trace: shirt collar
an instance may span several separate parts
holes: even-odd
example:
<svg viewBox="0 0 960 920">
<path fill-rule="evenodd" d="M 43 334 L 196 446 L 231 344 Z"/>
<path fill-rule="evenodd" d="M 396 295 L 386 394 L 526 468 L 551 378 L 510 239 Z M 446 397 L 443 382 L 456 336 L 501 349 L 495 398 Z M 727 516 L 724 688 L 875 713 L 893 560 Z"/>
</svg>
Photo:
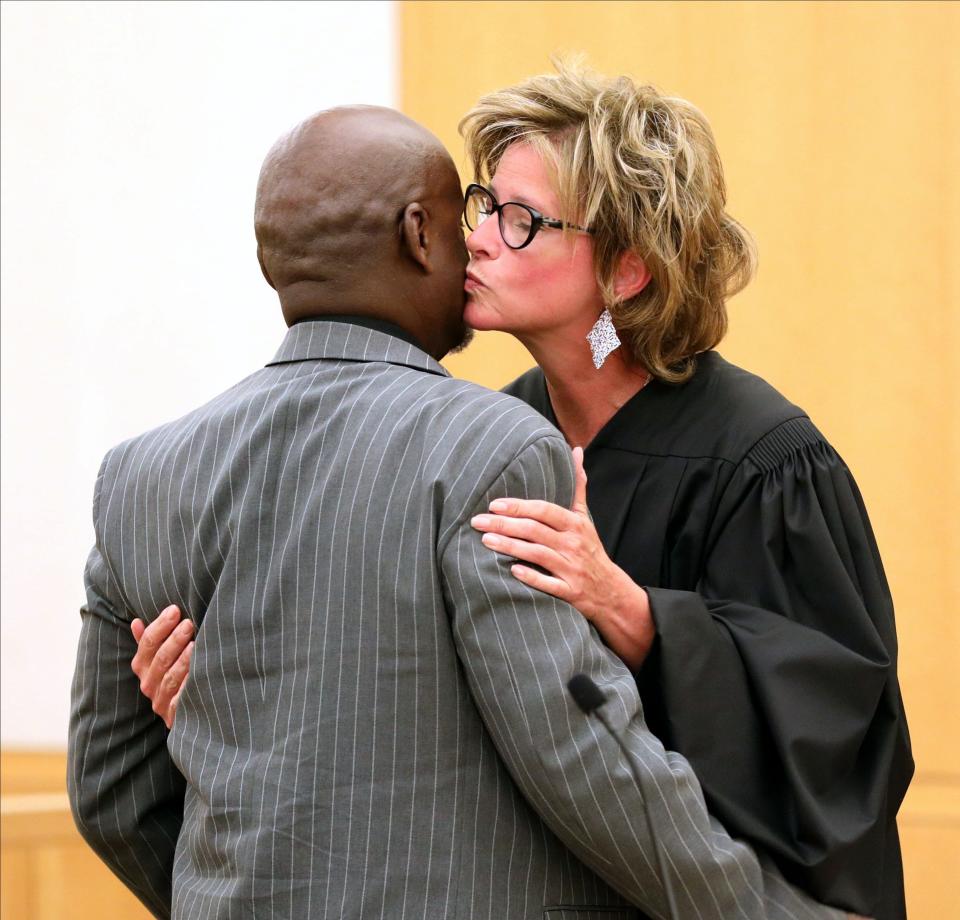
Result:
<svg viewBox="0 0 960 920">
<path fill-rule="evenodd" d="M 397 337 L 421 350 L 424 350 L 419 341 L 410 333 L 395 323 L 378 317 L 349 314 L 321 314 L 316 316 L 306 317 L 296 322 L 315 321 L 328 321 L 354 324 L 366 328 L 370 328 Z"/>
<path fill-rule="evenodd" d="M 300 321 L 290 327 L 279 349 L 267 366 L 311 360 L 345 360 L 393 363 L 444 376 L 450 376 L 449 372 L 438 362 L 419 347 L 407 332 L 386 321 L 364 317 L 325 317 Z"/>
</svg>

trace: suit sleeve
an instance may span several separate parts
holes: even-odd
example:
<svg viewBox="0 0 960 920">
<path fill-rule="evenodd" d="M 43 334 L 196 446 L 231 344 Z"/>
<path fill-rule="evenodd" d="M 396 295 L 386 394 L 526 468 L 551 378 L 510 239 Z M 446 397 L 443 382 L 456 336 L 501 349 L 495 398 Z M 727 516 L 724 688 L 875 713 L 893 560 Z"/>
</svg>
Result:
<svg viewBox="0 0 960 920">
<path fill-rule="evenodd" d="M 510 561 L 486 549 L 468 521 L 494 498 L 506 496 L 544 499 L 568 506 L 573 494 L 573 473 L 566 445 L 557 437 L 543 437 L 526 447 L 475 500 L 441 551 L 441 563 L 455 640 L 476 705 L 506 765 L 526 798 L 563 842 L 605 880 L 653 917 L 667 917 L 667 903 L 645 809 L 656 832 L 681 916 L 722 919 L 767 917 L 802 918 L 839 916 L 791 888 L 744 843 L 734 840 L 707 812 L 700 786 L 686 759 L 664 748 L 648 730 L 634 679 L 624 665 L 606 649 L 584 619 L 571 606 L 524 586 L 509 573 Z M 607 692 L 606 715 L 623 737 L 651 795 L 646 802 L 615 739 L 576 708 L 565 686 L 576 673 L 585 673 Z"/>
<path fill-rule="evenodd" d="M 138 682 L 129 665 L 137 649 L 130 628 L 131 614 L 124 604 L 105 560 L 98 533 L 97 545 L 90 551 L 85 570 L 86 603 L 81 609 L 82 624 L 76 668 L 72 687 L 68 753 L 68 790 L 74 818 L 80 833 L 110 868 L 157 917 L 170 917 L 173 858 L 183 812 L 184 780 L 174 766 L 166 748 L 167 729 L 140 692 Z M 95 527 L 104 472 L 101 467 L 94 498 Z"/>
</svg>

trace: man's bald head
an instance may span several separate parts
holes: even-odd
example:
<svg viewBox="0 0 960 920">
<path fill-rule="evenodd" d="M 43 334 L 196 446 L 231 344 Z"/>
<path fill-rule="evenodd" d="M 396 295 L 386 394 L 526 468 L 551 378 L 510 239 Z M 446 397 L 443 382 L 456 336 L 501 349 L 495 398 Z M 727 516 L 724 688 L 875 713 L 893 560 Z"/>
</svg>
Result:
<svg viewBox="0 0 960 920">
<path fill-rule="evenodd" d="M 325 110 L 305 120 L 275 144 L 262 166 L 257 191 L 255 221 L 258 252 L 265 276 L 278 291 L 289 323 L 308 315 L 364 309 L 387 301 L 390 287 L 415 282 L 425 269 L 405 250 L 403 228 L 405 211 L 411 203 L 419 203 L 428 211 L 459 210 L 460 185 L 455 166 L 440 141 L 423 127 L 395 110 L 365 105 Z M 434 224 L 434 230 L 458 235 L 457 246 L 463 246 L 459 230 Z M 458 284 L 462 304 L 462 279 Z"/>
</svg>

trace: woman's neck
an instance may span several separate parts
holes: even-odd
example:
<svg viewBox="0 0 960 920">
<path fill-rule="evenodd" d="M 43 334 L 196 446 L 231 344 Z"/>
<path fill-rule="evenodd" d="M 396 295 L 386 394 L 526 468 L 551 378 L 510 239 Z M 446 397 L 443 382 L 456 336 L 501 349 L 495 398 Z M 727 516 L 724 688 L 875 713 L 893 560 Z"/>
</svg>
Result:
<svg viewBox="0 0 960 920">
<path fill-rule="evenodd" d="M 600 369 L 594 368 L 590 348 L 585 338 L 579 342 L 575 336 L 552 337 L 550 341 L 524 341 L 526 346 L 544 373 L 550 400 L 560 429 L 570 446 L 586 447 L 623 405 L 645 386 L 649 379 L 647 372 L 639 366 L 629 364 L 625 361 L 622 347 L 611 353 Z"/>
</svg>

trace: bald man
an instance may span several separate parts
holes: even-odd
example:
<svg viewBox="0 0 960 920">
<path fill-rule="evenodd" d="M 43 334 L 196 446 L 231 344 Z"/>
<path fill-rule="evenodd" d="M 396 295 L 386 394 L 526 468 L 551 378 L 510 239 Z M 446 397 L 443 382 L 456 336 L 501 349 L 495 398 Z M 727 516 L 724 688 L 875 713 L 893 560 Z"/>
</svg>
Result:
<svg viewBox="0 0 960 920">
<path fill-rule="evenodd" d="M 809 901 L 709 816 L 691 767 L 648 732 L 632 675 L 573 609 L 516 581 L 503 558 L 485 551 L 469 520 L 498 497 L 536 498 L 569 506 L 574 495 L 573 465 L 561 434 L 520 401 L 450 377 L 437 360 L 464 341 L 460 179 L 437 138 L 394 111 L 348 107 L 318 114 L 280 140 L 265 160 L 257 192 L 255 223 L 260 264 L 290 329 L 272 361 L 199 409 L 108 451 L 94 493 L 95 546 L 89 556 L 70 729 L 69 790 L 77 825 L 91 845 L 156 916 L 184 918 L 617 918 L 657 916 L 810 918 L 840 916 Z M 170 733 L 142 695 L 129 663 L 137 650 L 130 623 L 154 620 L 171 601 L 188 614 L 197 633 L 190 674 Z M 623 734 L 623 746 L 578 711 L 565 687 L 578 671 L 605 687 L 606 717 Z"/>
</svg>

